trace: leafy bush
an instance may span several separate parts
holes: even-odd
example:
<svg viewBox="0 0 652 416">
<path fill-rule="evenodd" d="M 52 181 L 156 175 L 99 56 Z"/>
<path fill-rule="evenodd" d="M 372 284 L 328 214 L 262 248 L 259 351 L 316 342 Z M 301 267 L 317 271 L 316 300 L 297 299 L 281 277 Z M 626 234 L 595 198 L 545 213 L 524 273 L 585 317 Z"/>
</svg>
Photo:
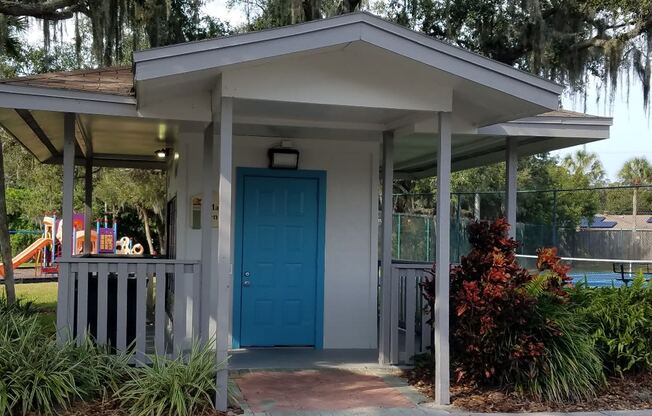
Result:
<svg viewBox="0 0 652 416">
<path fill-rule="evenodd" d="M 194 343 L 190 354 L 185 362 L 183 356 L 175 359 L 153 356 L 151 366 L 136 367 L 130 370 L 128 379 L 116 394 L 117 399 L 130 415 L 138 416 L 191 415 L 211 407 L 215 391 L 216 370 L 215 359 L 215 354 L 208 343 L 202 344 Z M 229 391 L 234 388 L 229 384 Z"/>
<path fill-rule="evenodd" d="M 67 407 L 76 399 L 86 399 L 95 397 L 116 388 L 126 368 L 126 359 L 110 355 L 87 340 L 79 347 L 70 342 L 60 347 L 53 336 L 44 331 L 35 314 L 26 313 L 18 307 L 5 308 L 0 313 L 0 388 L 0 414 L 36 412 L 44 414 L 54 414 L 58 409 Z"/>
<path fill-rule="evenodd" d="M 454 312 L 451 316 L 451 348 L 457 379 L 492 386 L 512 386 L 516 389 L 547 400 L 580 399 L 590 397 L 604 380 L 601 363 L 585 325 L 572 313 L 565 287 L 569 280 L 566 267 L 561 265 L 554 249 L 540 251 L 538 260 L 539 274 L 534 276 L 518 264 L 515 257 L 516 242 L 507 236 L 509 226 L 504 219 L 492 223 L 478 222 L 470 224 L 468 230 L 472 251 L 461 260 L 461 265 L 451 268 L 451 303 Z M 430 305 L 434 300 L 434 268 L 433 275 L 424 285 L 424 295 Z"/>
<path fill-rule="evenodd" d="M 580 284 L 571 292 L 573 301 L 579 306 L 576 313 L 582 316 L 589 325 L 597 347 L 604 358 L 605 368 L 613 374 L 621 374 L 627 371 L 652 371 L 652 283 L 646 282 L 643 276 L 639 274 L 628 287 L 613 288 L 589 288 L 584 284 Z"/>
<path fill-rule="evenodd" d="M 538 336 L 543 341 L 545 352 L 538 361 L 535 375 L 514 370 L 517 377 L 514 383 L 518 388 L 537 397 L 557 401 L 568 400 L 582 400 L 595 394 L 596 387 L 605 383 L 602 360 L 596 349 L 589 327 L 583 317 L 575 313 L 574 305 L 567 301 L 567 293 L 559 283 L 569 280 L 565 273 L 561 276 L 555 272 L 543 270 L 526 287 L 527 292 L 536 299 L 532 321 L 532 329 L 541 331 Z M 557 258 L 554 268 L 561 267 Z M 546 255 L 544 251 L 539 253 L 539 259 Z"/>
<path fill-rule="evenodd" d="M 0 296 L 0 318 L 6 314 L 17 314 L 26 316 L 35 314 L 38 312 L 32 301 L 26 301 L 22 299 L 16 299 L 16 302 L 12 304 L 9 304 L 5 296 Z"/>
</svg>

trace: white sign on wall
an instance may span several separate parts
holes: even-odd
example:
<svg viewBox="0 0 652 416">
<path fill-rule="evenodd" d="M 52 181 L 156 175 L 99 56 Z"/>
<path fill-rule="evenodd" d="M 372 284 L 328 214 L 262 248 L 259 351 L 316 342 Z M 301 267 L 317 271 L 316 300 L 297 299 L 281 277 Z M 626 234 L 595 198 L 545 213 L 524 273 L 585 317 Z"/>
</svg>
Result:
<svg viewBox="0 0 652 416">
<path fill-rule="evenodd" d="M 198 194 L 191 197 L 191 214 L 190 218 L 191 222 L 191 229 L 201 229 L 201 209 L 203 194 Z M 217 192 L 213 192 L 213 196 L 212 211 L 211 215 L 212 219 L 212 227 L 217 229 L 218 225 L 218 196 Z"/>
</svg>

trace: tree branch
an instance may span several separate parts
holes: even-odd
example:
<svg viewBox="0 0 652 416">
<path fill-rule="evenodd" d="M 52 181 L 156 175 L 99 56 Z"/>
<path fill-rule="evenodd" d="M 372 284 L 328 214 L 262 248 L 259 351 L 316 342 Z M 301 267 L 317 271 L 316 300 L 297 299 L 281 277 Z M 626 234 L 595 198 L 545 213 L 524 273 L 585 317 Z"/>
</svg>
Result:
<svg viewBox="0 0 652 416">
<path fill-rule="evenodd" d="M 76 12 L 82 12 L 86 11 L 86 0 L 47 0 L 41 3 L 29 3 L 14 1 L 0 0 L 0 13 L 5 15 L 16 16 L 26 16 L 49 20 L 62 20 L 72 18 Z"/>
<path fill-rule="evenodd" d="M 577 43 L 570 48 L 575 51 L 593 47 L 600 48 L 604 47 L 610 40 L 617 39 L 627 42 L 639 36 L 652 28 L 652 16 L 644 20 L 636 23 L 632 29 L 626 32 L 609 37 L 604 35 L 594 37 Z"/>
</svg>

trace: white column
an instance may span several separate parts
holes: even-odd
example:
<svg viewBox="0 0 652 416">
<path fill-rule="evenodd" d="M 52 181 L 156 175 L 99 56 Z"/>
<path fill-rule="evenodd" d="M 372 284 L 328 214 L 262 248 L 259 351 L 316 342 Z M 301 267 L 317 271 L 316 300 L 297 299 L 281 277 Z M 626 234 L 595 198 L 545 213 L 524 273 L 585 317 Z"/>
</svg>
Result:
<svg viewBox="0 0 652 416">
<path fill-rule="evenodd" d="M 229 301 L 232 288 L 233 275 L 231 237 L 232 214 L 231 210 L 232 196 L 232 146 L 233 104 L 233 97 L 221 97 L 220 111 L 219 164 L 219 190 L 218 241 L 217 256 L 218 266 L 217 313 L 217 328 L 216 351 L 218 363 L 224 362 L 227 358 L 229 324 L 231 320 L 231 313 Z M 217 387 L 216 409 L 223 411 L 227 411 L 227 396 L 228 368 L 218 371 L 216 378 Z"/>
<path fill-rule="evenodd" d="M 63 208 L 62 219 L 63 219 L 61 260 L 66 261 L 71 260 L 72 240 L 72 230 L 74 175 L 75 143 L 75 114 L 65 113 L 64 118 L 63 176 Z M 74 306 L 74 282 L 70 280 L 68 263 L 62 263 L 60 267 L 58 286 L 57 305 L 57 338 L 60 343 L 67 341 L 72 334 L 72 314 Z M 53 234 L 57 230 L 53 228 Z"/>
<path fill-rule="evenodd" d="M 517 208 L 517 165 L 518 161 L 517 144 L 515 139 L 506 138 L 506 185 L 505 208 L 505 216 L 510 226 L 509 236 L 515 238 L 516 234 L 516 226 L 517 218 L 516 214 Z"/>
<path fill-rule="evenodd" d="M 381 275 L 381 291 L 379 349 L 379 364 L 386 364 L 390 363 L 390 352 L 391 324 L 390 320 L 391 296 L 390 288 L 392 253 L 393 190 L 393 142 L 394 134 L 390 130 L 383 133 L 383 179 L 382 202 L 382 234 Z"/>
<path fill-rule="evenodd" d="M 85 162 L 85 180 L 84 185 L 85 195 L 84 214 L 85 218 L 84 239 L 84 254 L 92 254 L 92 249 L 91 233 L 92 227 L 92 202 L 93 188 L 92 173 L 93 167 L 92 154 L 87 146 Z M 99 234 L 96 241 L 96 247 L 99 247 Z"/>
<path fill-rule="evenodd" d="M 63 221 L 62 236 L 62 253 L 61 258 L 69 260 L 72 254 L 72 228 L 74 187 L 75 139 L 75 114 L 67 112 L 64 116 L 64 138 L 63 161 L 63 210 L 62 217 Z"/>
<path fill-rule="evenodd" d="M 442 405 L 450 404 L 449 318 L 450 254 L 450 187 L 451 165 L 451 112 L 440 112 L 438 115 L 439 127 L 437 163 L 437 182 L 436 225 L 437 238 L 436 247 L 436 277 L 434 316 L 435 392 L 435 403 Z"/>
<path fill-rule="evenodd" d="M 209 321 L 211 306 L 210 298 L 211 298 L 212 259 L 214 255 L 213 248 L 212 208 L 213 200 L 213 191 L 215 172 L 213 156 L 214 140 L 215 140 L 214 129 L 215 124 L 211 122 L 204 130 L 203 149 L 202 182 L 203 180 L 201 214 L 200 212 L 202 243 L 201 260 L 200 308 L 200 325 L 199 332 L 201 341 L 205 342 L 209 340 L 211 335 L 209 329 Z"/>
<path fill-rule="evenodd" d="M 474 217 L 476 220 L 480 220 L 481 214 L 481 200 L 480 195 L 479 193 L 475 193 L 474 198 Z"/>
</svg>

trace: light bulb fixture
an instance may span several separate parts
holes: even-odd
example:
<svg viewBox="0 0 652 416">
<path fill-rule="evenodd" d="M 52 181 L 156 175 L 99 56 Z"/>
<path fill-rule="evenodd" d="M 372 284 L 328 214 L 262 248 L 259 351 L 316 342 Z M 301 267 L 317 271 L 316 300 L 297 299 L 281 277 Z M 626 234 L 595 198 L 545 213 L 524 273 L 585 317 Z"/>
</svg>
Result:
<svg viewBox="0 0 652 416">
<path fill-rule="evenodd" d="M 157 158 L 162 159 L 166 159 L 170 152 L 170 149 L 168 148 L 164 148 L 162 149 L 157 150 L 154 152 Z"/>
<path fill-rule="evenodd" d="M 294 170 L 298 169 L 299 159 L 299 151 L 295 149 L 283 147 L 276 147 L 268 150 L 269 163 L 269 167 L 273 169 L 287 169 Z"/>
</svg>

